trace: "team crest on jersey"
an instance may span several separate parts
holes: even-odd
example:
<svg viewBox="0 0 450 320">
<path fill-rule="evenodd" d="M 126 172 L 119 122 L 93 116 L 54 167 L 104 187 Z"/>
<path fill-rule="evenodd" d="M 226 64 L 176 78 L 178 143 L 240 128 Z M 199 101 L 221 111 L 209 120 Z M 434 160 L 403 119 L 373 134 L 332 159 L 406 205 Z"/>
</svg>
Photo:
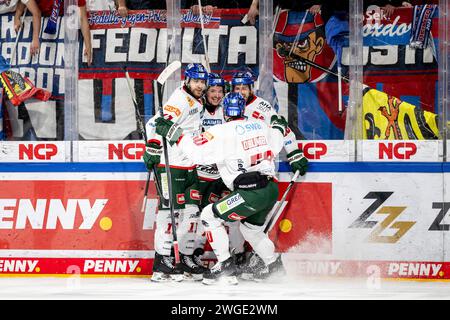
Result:
<svg viewBox="0 0 450 320">
<path fill-rule="evenodd" d="M 183 194 L 177 194 L 177 203 L 180 204 L 184 204 L 185 202 L 185 195 Z"/>
<path fill-rule="evenodd" d="M 4 5 L 9 6 L 11 2 L 11 0 L 0 0 L 0 5 Z"/>
<path fill-rule="evenodd" d="M 174 113 L 178 118 L 181 114 L 181 112 L 179 108 L 169 105 L 167 105 L 164 107 L 164 111 L 165 110 L 169 112 Z"/>
<path fill-rule="evenodd" d="M 236 207 L 245 202 L 245 201 L 240 194 L 236 194 L 236 195 L 222 201 L 223 202 L 218 203 L 217 208 L 219 213 L 222 214 Z"/>
<path fill-rule="evenodd" d="M 200 200 L 200 194 L 198 190 L 193 189 L 191 190 L 190 191 L 190 198 L 193 200 Z"/>
</svg>

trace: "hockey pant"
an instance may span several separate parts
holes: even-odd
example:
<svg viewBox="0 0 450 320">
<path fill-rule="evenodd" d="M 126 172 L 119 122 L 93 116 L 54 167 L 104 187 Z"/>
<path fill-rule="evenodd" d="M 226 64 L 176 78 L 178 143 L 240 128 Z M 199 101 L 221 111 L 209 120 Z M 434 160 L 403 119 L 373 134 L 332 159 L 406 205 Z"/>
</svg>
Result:
<svg viewBox="0 0 450 320">
<path fill-rule="evenodd" d="M 225 222 L 225 227 L 228 231 L 229 239 L 229 247 L 235 249 L 235 253 L 243 253 L 245 249 L 244 246 L 245 240 L 240 230 L 240 222 Z M 199 222 L 197 233 L 195 239 L 195 248 L 201 248 L 203 249 L 206 243 L 207 239 L 203 224 Z"/>
<path fill-rule="evenodd" d="M 215 216 L 212 209 L 212 204 L 205 207 L 201 214 L 201 219 L 207 235 L 208 240 L 219 262 L 223 262 L 230 257 L 229 242 L 228 236 L 224 224 L 224 220 Z M 270 264 L 276 260 L 275 250 L 275 246 L 266 233 L 264 233 L 264 226 L 258 226 L 243 222 L 239 225 L 244 239 L 251 245 L 258 256 L 262 258 L 266 265 Z"/>
</svg>

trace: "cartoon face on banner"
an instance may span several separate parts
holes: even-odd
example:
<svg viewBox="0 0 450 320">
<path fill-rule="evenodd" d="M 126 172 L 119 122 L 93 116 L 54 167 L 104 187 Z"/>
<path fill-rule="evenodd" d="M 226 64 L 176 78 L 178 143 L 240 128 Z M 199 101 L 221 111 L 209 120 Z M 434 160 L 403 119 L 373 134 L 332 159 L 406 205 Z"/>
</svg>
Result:
<svg viewBox="0 0 450 320">
<path fill-rule="evenodd" d="M 315 82 L 321 79 L 324 75 L 322 71 L 313 68 L 301 60 L 295 57 L 298 56 L 321 65 L 330 69 L 334 56 L 333 52 L 326 44 L 324 30 L 324 25 L 320 15 L 307 12 L 300 12 L 285 10 L 280 13 L 277 20 L 274 37 L 274 74 L 279 80 L 291 83 L 298 83 Z"/>
</svg>

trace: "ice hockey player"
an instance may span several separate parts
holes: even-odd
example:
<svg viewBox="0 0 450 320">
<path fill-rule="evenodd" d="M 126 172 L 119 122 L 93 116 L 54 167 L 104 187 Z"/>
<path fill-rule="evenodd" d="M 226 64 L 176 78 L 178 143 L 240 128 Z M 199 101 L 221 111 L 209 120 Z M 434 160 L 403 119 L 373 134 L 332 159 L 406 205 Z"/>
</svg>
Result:
<svg viewBox="0 0 450 320">
<path fill-rule="evenodd" d="M 202 128 L 204 132 L 215 125 L 225 123 L 222 104 L 221 104 L 225 94 L 227 85 L 226 81 L 218 73 L 209 73 L 207 85 L 207 89 L 204 96 L 204 107 L 202 115 Z M 199 179 L 199 186 L 201 197 L 201 206 L 202 210 L 206 205 L 216 202 L 221 198 L 229 194 L 230 190 L 226 187 L 222 180 L 215 164 L 211 165 L 201 165 L 197 166 L 197 171 Z M 234 252 L 236 256 L 238 264 L 243 264 L 245 256 L 244 246 L 245 240 L 239 230 L 239 222 L 230 222 L 226 224 L 230 237 L 230 246 L 235 249 Z M 203 227 L 199 225 L 195 243 L 194 258 L 195 262 L 201 265 L 201 257 L 205 251 L 203 249 L 206 242 L 206 237 Z"/>
<path fill-rule="evenodd" d="M 198 180 L 195 165 L 191 160 L 185 157 L 177 146 L 168 146 L 168 152 L 172 181 L 172 196 L 174 200 L 174 210 L 177 215 L 178 227 L 177 231 L 181 263 L 175 267 L 172 251 L 173 240 L 170 210 L 160 201 L 156 220 L 155 241 L 155 255 L 152 280 L 158 282 L 170 280 L 180 281 L 186 279 L 201 280 L 205 269 L 197 265 L 193 260 L 194 243 L 196 227 L 200 222 Z M 173 92 L 163 108 L 164 114 L 183 129 L 186 136 L 198 136 L 201 132 L 201 112 L 203 107 L 200 99 L 205 92 L 208 73 L 202 64 L 191 64 L 186 67 L 184 84 Z M 144 156 L 144 162 L 150 171 L 155 164 L 162 187 L 165 199 L 169 199 L 165 161 L 162 151 L 162 141 L 160 136 L 156 134 L 154 121 L 159 116 L 155 116 L 146 123 L 148 139 Z"/>
<path fill-rule="evenodd" d="M 276 173 L 274 159 L 282 148 L 287 125 L 286 120 L 282 117 L 274 115 L 269 126 L 259 120 L 244 118 L 245 100 L 239 93 L 230 93 L 224 98 L 223 105 L 226 124 L 214 126 L 197 138 L 193 139 L 184 134 L 184 130 L 169 120 L 162 118 L 156 119 L 156 131 L 167 138 L 168 142 L 176 145 L 189 159 L 198 164 L 216 164 L 220 174 L 226 186 L 232 191 L 229 195 L 215 203 L 207 206 L 202 210 L 201 219 L 207 233 L 209 241 L 219 262 L 204 273 L 203 284 L 215 284 L 222 276 L 227 284 L 237 284 L 237 271 L 234 259 L 229 251 L 229 239 L 224 226 L 224 221 L 241 221 L 240 229 L 244 237 L 250 244 L 258 255 L 264 261 L 265 267 L 259 270 L 254 276 L 262 279 L 280 271 L 284 271 L 280 255 L 276 255 L 274 244 L 263 230 L 266 217 L 278 199 L 278 185 L 272 180 Z"/>
<path fill-rule="evenodd" d="M 243 72 L 241 71 L 234 74 L 231 81 L 232 91 L 240 93 L 244 98 L 246 102 L 245 113 L 246 117 L 260 120 L 269 125 L 272 116 L 277 114 L 276 112 L 269 102 L 259 97 L 254 94 L 254 82 L 253 75 L 249 71 Z M 300 171 L 300 175 L 304 175 L 307 171 L 308 161 L 303 155 L 303 151 L 298 148 L 295 135 L 288 127 L 285 134 L 284 141 L 284 148 L 287 155 L 287 159 L 290 164 L 292 172 Z M 263 267 L 263 261 L 257 256 L 253 254 L 247 262 L 241 269 L 241 278 L 248 280 L 252 280 L 254 271 Z"/>
</svg>

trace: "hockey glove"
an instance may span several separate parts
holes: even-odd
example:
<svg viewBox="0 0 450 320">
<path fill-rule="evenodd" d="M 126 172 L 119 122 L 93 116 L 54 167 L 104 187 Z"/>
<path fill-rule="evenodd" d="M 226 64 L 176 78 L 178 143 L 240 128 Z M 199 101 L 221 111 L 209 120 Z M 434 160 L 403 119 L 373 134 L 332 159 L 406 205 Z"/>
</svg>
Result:
<svg viewBox="0 0 450 320">
<path fill-rule="evenodd" d="M 299 149 L 293 151 L 288 154 L 287 155 L 288 160 L 291 167 L 292 172 L 294 172 L 299 171 L 301 176 L 305 175 L 307 171 L 308 167 L 308 160 L 304 157 L 303 152 Z"/>
<path fill-rule="evenodd" d="M 271 127 L 277 129 L 285 136 L 288 125 L 288 123 L 284 117 L 282 116 L 277 115 L 273 115 L 271 118 Z"/>
<path fill-rule="evenodd" d="M 155 120 L 156 124 L 156 133 L 166 138 L 168 142 L 169 142 L 171 146 L 177 142 L 181 136 L 183 132 L 183 130 L 176 124 L 169 120 L 168 120 L 161 117 Z"/>
<path fill-rule="evenodd" d="M 148 170 L 152 170 L 153 166 L 157 165 L 160 163 L 162 151 L 162 147 L 158 144 L 154 142 L 151 142 L 146 144 L 146 150 L 143 156 L 143 159 Z"/>
</svg>

